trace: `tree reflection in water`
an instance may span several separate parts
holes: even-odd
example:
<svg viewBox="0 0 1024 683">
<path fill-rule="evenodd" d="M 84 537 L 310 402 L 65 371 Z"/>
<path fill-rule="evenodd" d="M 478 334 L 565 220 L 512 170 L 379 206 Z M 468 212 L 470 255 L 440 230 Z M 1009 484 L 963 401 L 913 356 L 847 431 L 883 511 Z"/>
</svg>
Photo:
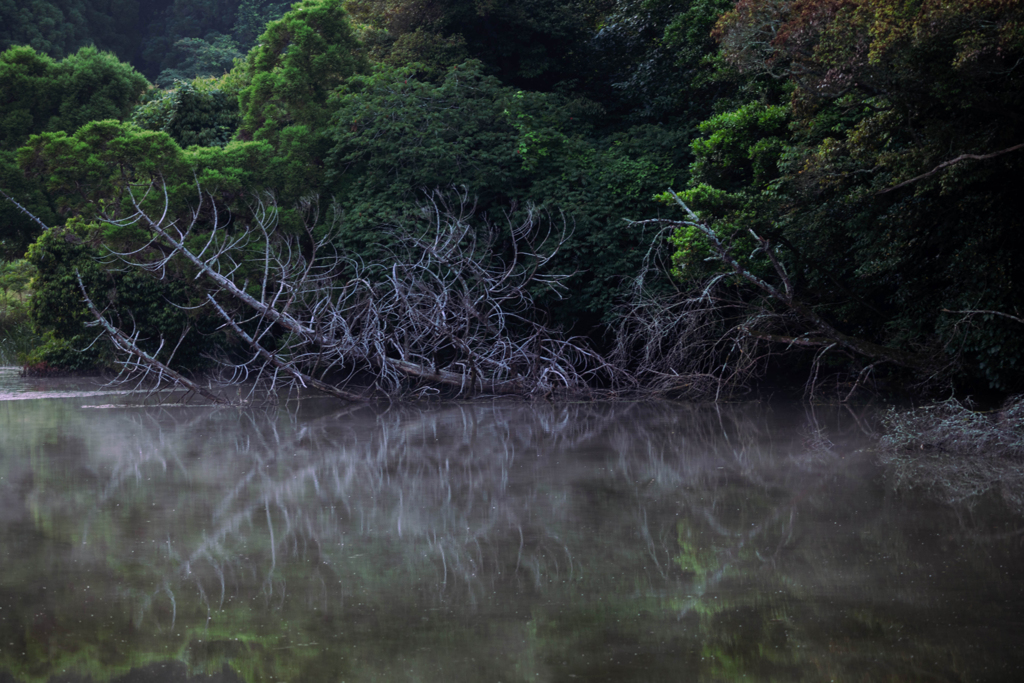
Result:
<svg viewBox="0 0 1024 683">
<path fill-rule="evenodd" d="M 66 672 L 107 681 L 153 663 L 180 661 L 193 676 L 227 671 L 245 680 L 566 680 L 736 680 L 927 680 L 1010 679 L 1021 659 L 1014 652 L 1021 593 L 1020 550 L 997 516 L 959 525 L 953 512 L 887 493 L 864 445 L 863 415 L 750 405 L 715 408 L 662 403 L 541 405 L 497 404 L 345 409 L 314 401 L 289 410 L 130 409 L 82 410 L 64 401 L 1 403 L 4 570 L 0 585 L 0 665 L 19 680 L 46 680 Z"/>
</svg>

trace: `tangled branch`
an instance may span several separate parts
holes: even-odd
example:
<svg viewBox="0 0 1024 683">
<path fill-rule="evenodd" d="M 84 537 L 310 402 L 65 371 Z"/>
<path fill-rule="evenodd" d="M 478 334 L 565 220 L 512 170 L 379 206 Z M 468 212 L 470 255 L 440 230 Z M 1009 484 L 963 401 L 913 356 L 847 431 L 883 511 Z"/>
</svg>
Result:
<svg viewBox="0 0 1024 683">
<path fill-rule="evenodd" d="M 776 244 L 750 230 L 756 245 L 754 254 L 763 254 L 771 267 L 763 277 L 743 265 L 735 256 L 733 244 L 720 236 L 713 226 L 699 217 L 672 190 L 668 191 L 685 214 L 685 220 L 652 219 L 635 224 L 656 226 L 668 231 L 684 226 L 697 229 L 712 252 L 710 259 L 724 265 L 724 271 L 692 286 L 687 291 L 664 297 L 652 297 L 643 289 L 643 276 L 635 282 L 633 298 L 622 314 L 613 361 L 630 364 L 636 376 L 665 389 L 702 398 L 717 398 L 746 389 L 749 380 L 765 367 L 770 356 L 780 352 L 802 349 L 815 352 L 806 387 L 807 396 L 812 398 L 822 382 L 818 375 L 826 355 L 840 353 L 853 361 L 863 361 L 844 393 L 847 401 L 880 364 L 890 363 L 932 376 L 940 370 L 936 357 L 908 352 L 844 334 L 804 301 L 777 253 Z"/>
<path fill-rule="evenodd" d="M 198 188 L 198 204 L 183 218 L 171 215 L 165 188 L 162 215 L 156 216 L 143 209 L 143 201 L 158 188 L 150 186 L 142 198 L 133 197 L 135 213 L 111 225 L 145 229 L 150 239 L 139 248 L 109 252 L 108 262 L 148 271 L 163 280 L 191 275 L 201 287 L 201 303 L 248 351 L 221 349 L 220 362 L 229 383 L 253 382 L 270 390 L 310 388 L 347 400 L 429 393 L 546 396 L 558 391 L 586 392 L 615 373 L 614 368 L 580 339 L 566 337 L 534 319 L 533 291 L 546 290 L 561 294 L 566 276 L 549 273 L 547 267 L 570 233 L 529 207 L 523 220 L 497 225 L 478 215 L 467 192 L 431 192 L 420 208 L 421 224 L 385 227 L 393 247 L 384 250 L 385 257 L 369 263 L 337 246 L 341 215 L 335 207 L 322 217 L 315 197 L 302 202 L 303 228 L 298 234 L 278 229 L 278 208 L 271 195 L 253 197 L 248 221 L 224 221 L 213 197 Z M 118 343 L 130 337 L 108 323 L 102 326 L 131 369 L 168 373 L 136 344 Z"/>
</svg>

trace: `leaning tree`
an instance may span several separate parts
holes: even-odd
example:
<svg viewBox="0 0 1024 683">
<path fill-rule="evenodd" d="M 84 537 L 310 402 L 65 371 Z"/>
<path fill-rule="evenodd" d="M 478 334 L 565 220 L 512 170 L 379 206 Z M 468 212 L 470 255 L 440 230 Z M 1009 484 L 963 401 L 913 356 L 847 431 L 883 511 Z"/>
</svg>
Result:
<svg viewBox="0 0 1024 683">
<path fill-rule="evenodd" d="M 282 229 L 280 209 L 271 194 L 252 195 L 246 211 L 233 214 L 199 186 L 191 208 L 175 212 L 164 186 L 154 183 L 131 193 L 131 215 L 106 221 L 109 226 L 146 237 L 129 248 L 106 247 L 105 267 L 146 271 L 159 280 L 193 279 L 188 299 L 168 304 L 214 317 L 233 343 L 204 349 L 228 381 L 275 396 L 279 390 L 309 388 L 346 400 L 439 394 L 548 396 L 560 392 L 588 392 L 617 380 L 614 369 L 582 339 L 568 337 L 536 316 L 534 293 L 545 290 L 563 294 L 565 277 L 546 268 L 568 236 L 568 225 L 528 207 L 522 220 L 513 222 L 511 210 L 499 224 L 478 213 L 466 189 L 426 193 L 413 221 L 382 226 L 378 257 L 370 259 L 344 249 L 337 237 L 344 213 L 335 205 L 323 210 L 315 196 L 302 200 L 292 215 L 298 216 L 299 228 Z M 145 339 L 113 305 L 104 309 L 78 276 L 82 296 L 97 326 L 118 353 L 119 379 L 150 387 L 173 385 L 220 403 L 227 399 L 173 367 L 175 352 L 184 344 L 196 344 L 194 332 L 186 326 L 172 346 L 167 339 Z"/>
</svg>

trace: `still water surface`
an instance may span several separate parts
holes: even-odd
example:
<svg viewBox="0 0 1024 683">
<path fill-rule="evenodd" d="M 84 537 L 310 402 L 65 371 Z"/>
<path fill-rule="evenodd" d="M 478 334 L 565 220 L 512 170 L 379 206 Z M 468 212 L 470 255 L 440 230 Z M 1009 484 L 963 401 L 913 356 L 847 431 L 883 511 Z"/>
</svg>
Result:
<svg viewBox="0 0 1024 683">
<path fill-rule="evenodd" d="M 236 681 L 1024 681 L 1024 564 L 1020 521 L 996 512 L 953 510 L 892 492 L 869 450 L 870 414 L 761 404 L 715 407 L 678 404 L 541 404 L 483 403 L 355 408 L 317 399 L 263 410 L 132 406 L 89 383 L 30 383 L 0 369 L 0 682 Z"/>
</svg>

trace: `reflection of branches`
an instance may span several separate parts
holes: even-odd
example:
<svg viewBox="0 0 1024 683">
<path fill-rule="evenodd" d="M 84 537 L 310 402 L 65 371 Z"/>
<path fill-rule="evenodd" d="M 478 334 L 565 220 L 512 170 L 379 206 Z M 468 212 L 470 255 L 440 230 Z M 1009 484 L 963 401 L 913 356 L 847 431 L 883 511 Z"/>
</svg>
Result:
<svg viewBox="0 0 1024 683">
<path fill-rule="evenodd" d="M 890 409 L 884 419 L 885 433 L 880 443 L 882 463 L 888 466 L 895 488 L 922 488 L 947 504 L 970 506 L 989 491 L 998 491 L 1006 503 L 1018 513 L 1024 510 L 1024 467 L 1021 462 L 1024 451 L 1024 400 L 1017 396 L 998 411 L 981 412 L 952 399 L 927 407 L 911 410 Z"/>
<path fill-rule="evenodd" d="M 586 476 L 625 494 L 623 513 L 608 520 L 639 541 L 635 548 L 615 548 L 625 562 L 643 562 L 657 583 L 678 580 L 676 537 L 680 510 L 727 545 L 738 541 L 759 518 L 756 538 L 763 540 L 783 516 L 773 506 L 737 527 L 724 483 L 741 481 L 770 500 L 828 468 L 828 460 L 803 452 L 798 435 L 782 442 L 764 427 L 766 413 L 737 408 L 656 404 L 577 404 L 531 406 L 473 404 L 428 411 L 408 406 L 380 410 L 353 406 L 315 418 L 279 409 L 195 413 L 193 409 L 165 410 L 159 421 L 146 412 L 131 412 L 124 443 L 104 443 L 103 455 L 112 459 L 103 506 L 113 505 L 125 491 L 157 477 L 185 477 L 181 487 L 209 512 L 197 536 L 171 530 L 160 572 L 180 603 L 190 587 L 211 619 L 240 596 L 256 593 L 269 605 L 280 606 L 288 595 L 316 603 L 343 600 L 355 590 L 354 579 L 373 583 L 365 557 L 389 557 L 389 583 L 411 581 L 436 600 L 479 602 L 501 581 L 522 590 L 541 592 L 593 573 L 586 546 L 610 541 L 580 538 L 575 478 L 581 471 L 561 465 L 599 455 L 602 465 Z M 134 597 L 138 609 L 155 609 L 158 584 Z M 793 454 L 781 459 L 772 448 Z"/>
<path fill-rule="evenodd" d="M 716 551 L 714 566 L 699 577 L 692 591 L 694 595 L 684 604 L 679 617 L 685 616 L 710 591 L 717 587 L 741 558 L 741 553 L 756 541 L 775 531 L 779 540 L 775 543 L 776 553 L 792 538 L 793 528 L 800 505 L 830 480 L 841 460 L 833 458 L 830 464 L 819 472 L 816 477 L 806 484 L 784 502 L 770 509 L 738 537 L 730 538 L 728 545 Z M 754 555 L 762 563 L 771 561 L 772 557 L 765 558 L 754 549 Z"/>
<path fill-rule="evenodd" d="M 769 648 L 767 664 L 806 665 L 819 672 L 834 665 L 862 672 L 879 647 L 903 653 L 916 642 L 877 633 L 933 614 L 936 592 L 927 548 L 921 556 L 920 519 L 911 524 L 901 508 L 874 504 L 878 491 L 870 476 L 845 476 L 842 467 L 868 465 L 867 458 L 841 458 L 860 442 L 861 430 L 841 409 L 815 406 L 805 413 L 761 405 L 609 404 L 467 404 L 422 410 L 408 405 L 332 412 L 325 401 L 258 411 L 179 409 L 99 411 L 74 424 L 84 475 L 72 477 L 74 492 L 38 481 L 32 507 L 47 535 L 63 528 L 77 537 L 81 509 L 96 510 L 90 542 L 70 544 L 77 560 L 92 559 L 113 572 L 140 636 L 170 628 L 190 639 L 189 653 L 203 652 L 207 643 L 228 643 L 239 660 L 289 646 L 289 634 L 349 631 L 321 655 L 336 661 L 348 644 L 398 624 L 416 646 L 420 615 L 432 635 L 499 615 L 521 629 L 544 626 L 544 657 L 592 636 L 599 643 L 621 638 L 634 651 L 634 635 L 651 633 L 649 653 L 663 655 L 666 635 L 708 650 L 712 668 Z M 957 561 L 936 541 L 938 562 Z M 1002 578 L 989 553 L 974 553 Z M 946 534 L 949 519 L 925 521 Z M 554 628 L 554 619 L 570 623 L 564 632 Z M 846 638 L 852 626 L 869 634 Z M 683 625 L 672 618 L 692 608 Z M 88 494 L 94 478 L 99 500 Z"/>
</svg>

